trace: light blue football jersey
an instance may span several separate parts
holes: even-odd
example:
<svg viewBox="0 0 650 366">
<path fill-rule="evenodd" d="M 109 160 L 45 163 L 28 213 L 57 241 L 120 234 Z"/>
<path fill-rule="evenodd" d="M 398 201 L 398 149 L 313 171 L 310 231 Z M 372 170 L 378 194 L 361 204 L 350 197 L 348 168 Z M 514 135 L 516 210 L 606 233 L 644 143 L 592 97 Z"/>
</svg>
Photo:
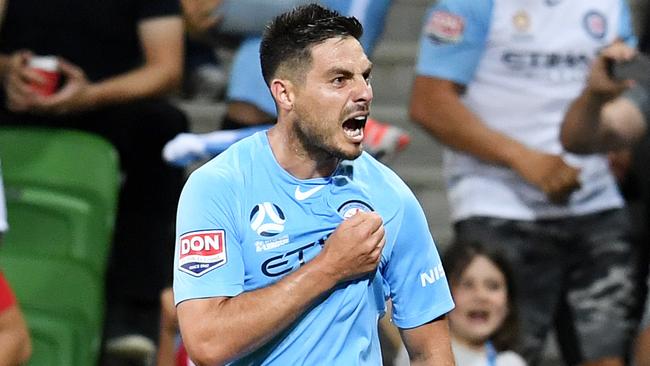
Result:
<svg viewBox="0 0 650 366">
<path fill-rule="evenodd" d="M 271 152 L 266 133 L 262 131 L 239 142 L 194 172 L 190 177 L 181 195 L 177 221 L 177 237 L 174 266 L 174 290 L 176 303 L 191 299 L 236 295 L 271 285 L 318 255 L 328 237 L 343 220 L 359 211 L 376 211 L 383 218 L 387 241 L 376 273 L 341 284 L 320 300 L 292 326 L 267 345 L 234 364 L 277 365 L 381 365 L 381 356 L 377 323 L 385 311 L 385 300 L 390 297 L 393 303 L 393 321 L 399 328 L 412 328 L 430 321 L 450 311 L 454 306 L 441 262 L 421 207 L 404 182 L 393 172 L 364 152 L 356 161 L 343 161 L 330 177 L 303 180 L 297 179 L 281 168 Z"/>
</svg>

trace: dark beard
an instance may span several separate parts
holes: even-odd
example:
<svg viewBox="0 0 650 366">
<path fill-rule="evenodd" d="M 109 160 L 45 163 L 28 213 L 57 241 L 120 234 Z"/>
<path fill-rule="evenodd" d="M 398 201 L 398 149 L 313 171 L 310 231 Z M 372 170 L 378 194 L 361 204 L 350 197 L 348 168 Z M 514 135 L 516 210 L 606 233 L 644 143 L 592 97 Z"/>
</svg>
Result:
<svg viewBox="0 0 650 366">
<path fill-rule="evenodd" d="M 294 134 L 308 155 L 318 161 L 323 161 L 334 158 L 340 160 L 353 160 L 360 156 L 360 154 L 347 154 L 343 151 L 332 146 L 328 146 L 326 143 L 326 138 L 320 134 L 309 133 L 302 128 L 301 129 L 302 122 L 294 123 Z"/>
</svg>

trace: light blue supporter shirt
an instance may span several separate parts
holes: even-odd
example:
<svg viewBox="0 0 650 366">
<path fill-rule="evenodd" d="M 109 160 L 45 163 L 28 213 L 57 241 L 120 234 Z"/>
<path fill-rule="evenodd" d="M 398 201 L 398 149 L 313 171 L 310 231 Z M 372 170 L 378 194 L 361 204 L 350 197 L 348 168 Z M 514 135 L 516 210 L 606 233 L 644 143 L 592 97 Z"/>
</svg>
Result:
<svg viewBox="0 0 650 366">
<path fill-rule="evenodd" d="M 353 161 L 344 161 L 330 177 L 301 180 L 292 176 L 277 163 L 270 148 L 266 133 L 262 131 L 239 142 L 194 172 L 190 177 L 181 195 L 177 220 L 177 237 L 174 265 L 174 291 L 176 304 L 190 299 L 231 296 L 271 285 L 318 255 L 328 237 L 344 219 L 359 211 L 377 211 L 385 222 L 386 244 L 376 273 L 341 284 L 315 303 L 299 320 L 262 348 L 232 364 L 281 365 L 381 365 L 381 357 L 377 321 L 385 313 L 385 300 L 390 297 L 393 303 L 393 321 L 399 328 L 412 328 L 426 323 L 450 311 L 454 306 L 441 262 L 422 210 L 414 195 L 396 174 L 366 153 Z"/>
</svg>

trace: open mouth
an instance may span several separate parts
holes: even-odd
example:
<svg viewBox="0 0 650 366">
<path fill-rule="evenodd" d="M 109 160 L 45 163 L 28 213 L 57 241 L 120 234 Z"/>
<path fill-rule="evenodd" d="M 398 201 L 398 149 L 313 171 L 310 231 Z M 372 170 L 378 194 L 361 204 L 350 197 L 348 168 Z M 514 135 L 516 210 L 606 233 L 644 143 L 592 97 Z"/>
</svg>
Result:
<svg viewBox="0 0 650 366">
<path fill-rule="evenodd" d="M 490 312 L 479 310 L 468 311 L 467 315 L 471 320 L 478 321 L 487 321 Z"/>
<path fill-rule="evenodd" d="M 359 140 L 363 140 L 363 130 L 367 120 L 367 116 L 366 115 L 362 116 L 358 116 L 344 121 L 343 125 L 343 129 L 346 135 L 352 139 Z"/>
</svg>

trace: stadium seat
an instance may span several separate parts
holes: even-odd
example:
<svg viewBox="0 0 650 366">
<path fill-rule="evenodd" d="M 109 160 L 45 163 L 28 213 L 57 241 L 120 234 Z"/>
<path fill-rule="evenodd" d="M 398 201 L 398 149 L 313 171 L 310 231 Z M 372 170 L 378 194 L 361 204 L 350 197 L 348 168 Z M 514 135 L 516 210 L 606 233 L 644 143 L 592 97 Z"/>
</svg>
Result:
<svg viewBox="0 0 650 366">
<path fill-rule="evenodd" d="M 9 227 L 0 250 L 0 267 L 11 285 L 22 308 L 33 338 L 34 348 L 30 366 L 66 365 L 75 366 L 96 365 L 99 357 L 104 313 L 104 276 L 113 233 L 120 179 L 117 153 L 112 145 L 98 136 L 79 131 L 25 127 L 16 128 L 0 127 L 0 160 L 5 189 Z"/>
<path fill-rule="evenodd" d="M 75 351 L 78 347 L 76 344 L 74 330 L 64 321 L 48 316 L 42 316 L 36 313 L 32 313 L 27 320 L 32 344 L 32 356 L 26 366 L 47 366 L 76 365 L 81 364 L 75 360 Z"/>
<path fill-rule="evenodd" d="M 113 231 L 119 183 L 118 157 L 114 147 L 98 136 L 79 131 L 56 129 L 23 128 L 0 128 L 0 158 L 5 189 L 10 230 L 5 237 L 2 253 L 32 256 L 37 253 L 48 258 L 58 258 L 66 261 L 73 260 L 87 266 L 98 275 L 103 276 Z"/>
<path fill-rule="evenodd" d="M 75 263 L 68 263 L 35 256 L 31 258 L 2 255 L 0 259 L 0 266 L 12 287 L 28 322 L 32 333 L 36 332 L 43 344 L 67 346 L 64 340 L 58 341 L 60 333 L 68 334 L 74 341 L 73 350 L 63 349 L 56 351 L 63 355 L 72 351 L 77 362 L 65 365 L 96 365 L 101 340 L 103 313 L 103 284 L 86 268 Z M 45 350 L 35 348 L 34 357 L 41 357 L 38 353 Z M 51 339 L 58 339 L 54 343 Z M 58 329 L 54 324 L 59 324 Z"/>
</svg>

